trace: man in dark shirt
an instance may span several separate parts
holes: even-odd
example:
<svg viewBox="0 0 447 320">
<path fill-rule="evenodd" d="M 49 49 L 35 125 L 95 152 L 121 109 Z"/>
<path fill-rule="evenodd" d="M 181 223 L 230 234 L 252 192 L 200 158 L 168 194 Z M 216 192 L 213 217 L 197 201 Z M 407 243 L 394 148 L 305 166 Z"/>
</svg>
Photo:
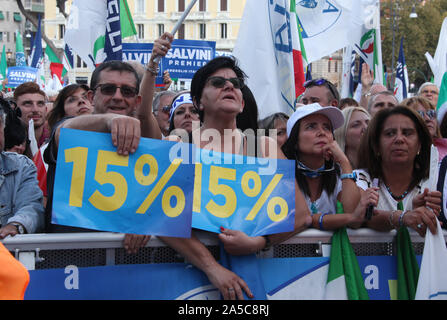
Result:
<svg viewBox="0 0 447 320">
<path fill-rule="evenodd" d="M 113 144 L 117 147 L 117 153 L 125 156 L 135 152 L 139 144 L 140 136 L 159 139 L 161 135 L 157 122 L 151 112 L 151 107 L 147 106 L 146 119 L 142 122 L 133 116 L 141 103 L 141 97 L 139 93 L 140 80 L 134 68 L 127 63 L 120 61 L 109 61 L 98 66 L 93 73 L 88 97 L 94 108 L 94 114 L 65 119 L 57 126 L 52 135 L 49 145 L 45 151 L 44 158 L 49 166 L 47 175 L 48 201 L 46 212 L 46 227 L 48 232 L 74 232 L 87 231 L 82 229 L 51 224 L 52 201 L 54 180 L 60 131 L 61 128 L 69 128 L 90 131 L 110 133 Z M 135 253 L 148 242 L 151 236 L 126 234 L 124 241 L 124 246 L 128 252 Z"/>
</svg>

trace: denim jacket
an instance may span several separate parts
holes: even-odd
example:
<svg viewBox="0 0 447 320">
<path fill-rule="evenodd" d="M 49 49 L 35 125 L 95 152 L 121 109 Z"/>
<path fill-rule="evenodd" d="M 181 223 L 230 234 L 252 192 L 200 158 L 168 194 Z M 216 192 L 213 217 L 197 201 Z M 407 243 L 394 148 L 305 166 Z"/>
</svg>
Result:
<svg viewBox="0 0 447 320">
<path fill-rule="evenodd" d="M 42 231 L 44 222 L 44 209 L 42 203 L 43 195 L 38 185 L 36 168 L 33 162 L 25 156 L 10 152 L 0 152 L 0 222 L 2 226 L 12 222 L 17 222 L 22 224 L 28 233 L 33 233 Z"/>
</svg>

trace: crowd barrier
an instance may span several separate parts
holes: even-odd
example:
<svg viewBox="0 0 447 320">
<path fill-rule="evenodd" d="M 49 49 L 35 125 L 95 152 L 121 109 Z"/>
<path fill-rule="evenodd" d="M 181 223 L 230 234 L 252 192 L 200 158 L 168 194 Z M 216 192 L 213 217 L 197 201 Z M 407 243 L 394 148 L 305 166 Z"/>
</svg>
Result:
<svg viewBox="0 0 447 320">
<path fill-rule="evenodd" d="M 137 254 L 127 254 L 123 247 L 124 234 L 105 232 L 88 232 L 83 233 L 49 234 L 29 234 L 6 238 L 2 242 L 8 249 L 30 272 L 31 277 L 29 298 L 44 299 L 74 299 L 78 298 L 105 299 L 123 298 L 164 299 L 191 297 L 196 294 L 187 295 L 200 287 L 202 295 L 197 295 L 196 298 L 216 298 L 215 294 L 210 296 L 203 296 L 203 287 L 210 292 L 209 285 L 201 272 L 190 266 L 184 258 L 153 235 L 145 248 L 141 248 Z M 120 278 L 124 271 L 137 274 L 139 266 L 151 271 L 151 277 L 162 269 L 173 268 L 169 276 L 175 281 L 175 272 L 193 272 L 191 278 L 197 278 L 198 284 L 191 284 L 194 290 L 182 289 L 175 293 L 161 293 L 150 296 L 123 295 L 122 288 L 118 296 L 99 294 L 73 295 L 73 291 L 65 283 L 65 288 L 37 288 L 32 284 L 47 283 L 51 279 L 59 277 L 57 271 L 62 276 L 54 282 L 66 282 L 71 269 L 66 268 L 78 268 L 87 274 L 97 270 L 105 271 L 104 276 Z M 262 270 L 273 269 L 270 265 L 280 262 L 283 269 L 296 269 L 293 265 L 311 264 L 309 271 L 328 263 L 332 232 L 309 229 L 280 244 L 273 246 L 267 251 L 262 251 L 257 254 Z M 396 252 L 394 241 L 396 232 L 377 232 L 369 229 L 347 230 L 353 248 L 359 259 L 360 266 L 365 272 L 365 283 L 367 279 L 371 264 L 381 264 L 380 259 L 393 259 Z M 198 237 L 209 249 L 218 261 L 220 258 L 219 245 L 215 234 L 199 230 Z M 419 259 L 423 252 L 424 240 L 416 232 L 409 230 L 415 252 Z M 290 284 L 292 278 L 296 280 L 295 274 L 291 274 L 288 279 L 281 279 L 281 285 L 270 284 L 268 298 L 275 297 L 286 282 Z M 392 296 L 391 287 L 385 290 L 388 297 Z M 387 276 L 389 284 L 394 275 L 392 274 Z M 447 231 L 443 229 L 444 237 L 447 241 Z M 178 278 L 185 279 L 184 274 L 179 273 Z M 383 292 L 377 298 L 384 299 Z M 300 275 L 311 272 L 303 270 Z M 99 276 L 92 276 L 95 282 Z M 151 283 L 156 286 L 156 279 Z M 128 289 L 135 294 L 135 289 Z M 267 279 L 266 283 L 274 283 Z M 293 300 L 300 296 L 292 296 Z M 287 263 L 291 267 L 285 268 Z M 385 269 L 394 269 L 388 266 Z"/>
</svg>

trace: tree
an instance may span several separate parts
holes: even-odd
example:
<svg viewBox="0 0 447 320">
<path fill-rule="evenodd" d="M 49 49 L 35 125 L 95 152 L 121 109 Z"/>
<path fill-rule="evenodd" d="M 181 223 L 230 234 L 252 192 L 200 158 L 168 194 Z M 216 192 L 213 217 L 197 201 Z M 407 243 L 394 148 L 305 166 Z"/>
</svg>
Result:
<svg viewBox="0 0 447 320">
<path fill-rule="evenodd" d="M 425 52 L 429 52 L 433 56 L 437 46 L 440 31 L 443 20 L 447 15 L 447 0 L 427 0 L 424 4 L 418 3 L 416 6 L 417 18 L 413 19 L 409 17 L 412 7 L 415 2 L 402 0 L 386 0 L 381 3 L 381 18 L 382 48 L 383 64 L 393 69 L 397 66 L 392 66 L 393 20 L 394 22 L 395 45 L 394 56 L 394 60 L 396 65 L 399 52 L 400 40 L 404 36 L 404 43 L 403 45 L 410 83 L 414 83 L 418 87 L 424 82 L 432 77 L 432 73 L 425 56 Z M 394 5 L 395 20 L 394 21 L 393 9 Z"/>
<path fill-rule="evenodd" d="M 38 28 L 38 21 L 33 15 L 26 11 L 23 5 L 22 0 L 16 0 L 17 2 L 18 7 L 22 14 L 29 21 L 33 24 L 35 28 Z M 59 58 L 61 58 L 63 53 L 63 49 L 60 49 L 55 46 L 52 40 L 49 39 L 43 31 L 42 32 L 42 38 L 49 47 L 57 54 Z M 60 11 L 64 16 L 65 18 L 69 18 L 66 12 L 65 11 L 65 6 L 66 0 L 56 0 L 56 4 Z"/>
</svg>

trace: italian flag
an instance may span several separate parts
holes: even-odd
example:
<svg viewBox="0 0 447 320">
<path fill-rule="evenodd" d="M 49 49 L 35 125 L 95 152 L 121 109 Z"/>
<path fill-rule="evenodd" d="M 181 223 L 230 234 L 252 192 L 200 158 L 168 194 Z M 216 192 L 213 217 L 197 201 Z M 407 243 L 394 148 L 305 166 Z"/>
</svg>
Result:
<svg viewBox="0 0 447 320">
<path fill-rule="evenodd" d="M 290 3 L 291 26 L 293 53 L 294 76 L 295 84 L 295 96 L 297 97 L 301 95 L 305 90 L 303 85 L 305 81 L 304 61 L 307 61 L 303 42 L 301 33 L 301 29 L 298 17 L 296 13 L 296 5 L 295 0 L 291 0 Z"/>
<path fill-rule="evenodd" d="M 62 78 L 66 73 L 67 71 L 56 54 L 50 47 L 51 46 L 47 46 L 45 50 L 45 53 L 48 58 L 50 62 L 50 70 L 52 78 L 55 74 L 61 83 L 62 83 Z"/>
<path fill-rule="evenodd" d="M 396 239 L 397 249 L 397 300 L 414 300 L 416 292 L 419 274 L 419 268 L 408 230 L 404 225 L 398 230 Z M 402 201 L 399 201 L 397 209 L 404 211 Z"/>
<path fill-rule="evenodd" d="M 437 119 L 439 124 L 441 124 L 443 118 L 447 111 L 447 72 L 445 72 L 443 76 L 440 88 L 437 105 Z"/>
<path fill-rule="evenodd" d="M 327 282 L 325 292 L 325 300 L 369 300 L 369 298 L 355 253 L 351 245 L 347 234 L 346 227 L 344 227 L 334 231 L 331 242 L 331 250 Z M 339 202 L 337 204 L 337 213 L 343 212 L 343 208 Z"/>
</svg>

